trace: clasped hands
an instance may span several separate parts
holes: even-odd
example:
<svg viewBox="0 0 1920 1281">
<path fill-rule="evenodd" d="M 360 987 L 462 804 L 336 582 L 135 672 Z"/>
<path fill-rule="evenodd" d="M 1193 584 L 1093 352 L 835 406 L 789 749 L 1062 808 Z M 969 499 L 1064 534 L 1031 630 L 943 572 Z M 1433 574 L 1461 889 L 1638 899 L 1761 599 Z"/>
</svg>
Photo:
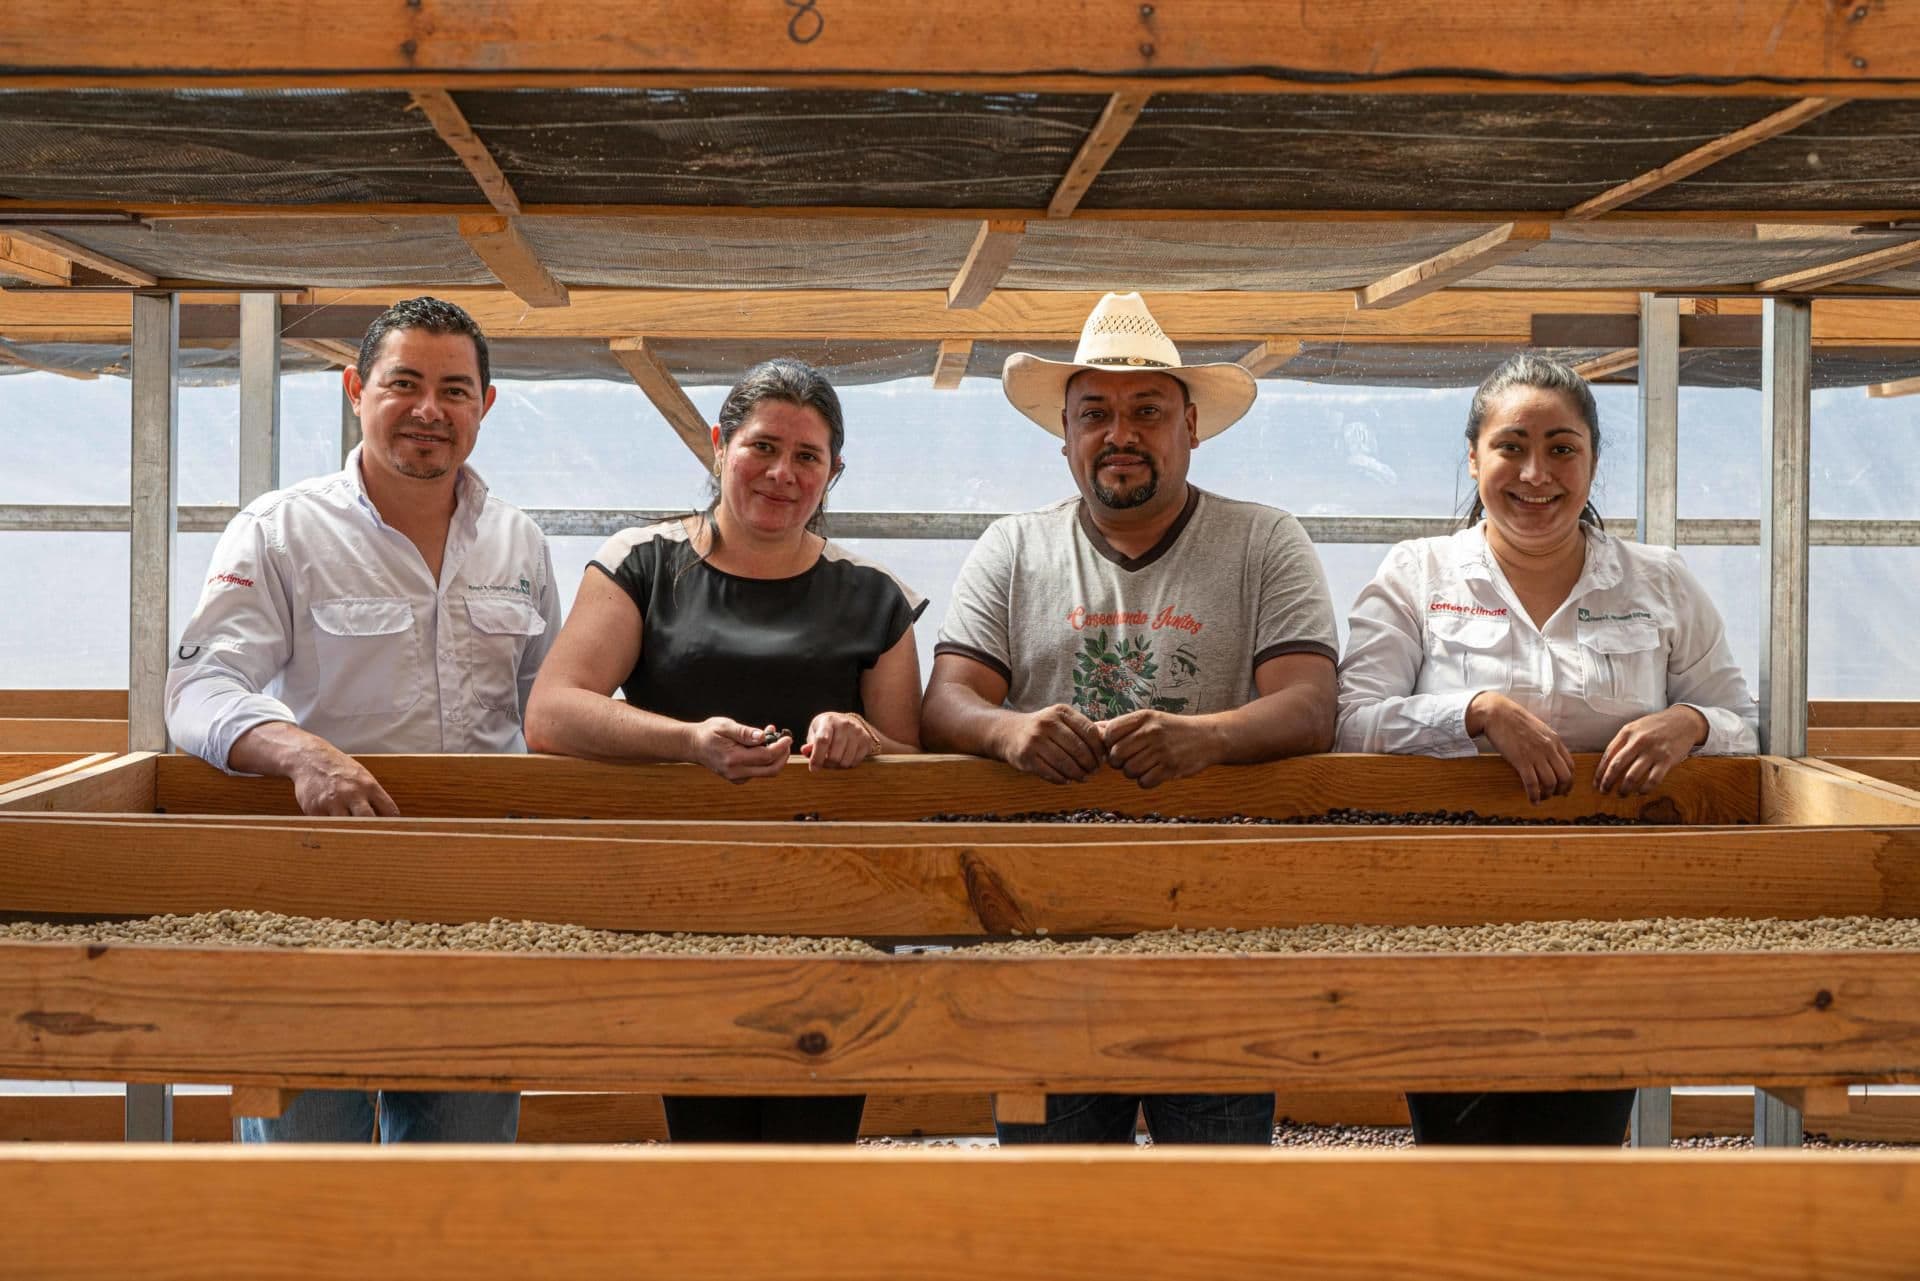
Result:
<svg viewBox="0 0 1920 1281">
<path fill-rule="evenodd" d="M 1220 735 L 1205 718 L 1139 709 L 1104 721 L 1093 721 L 1071 705 L 1057 704 L 1010 720 L 1003 734 L 1001 755 L 1010 765 L 1054 783 L 1083 782 L 1104 766 L 1116 768 L 1145 788 L 1192 775 L 1223 758 Z"/>
<path fill-rule="evenodd" d="M 1615 734 L 1602 755 L 1594 778 L 1596 791 L 1624 796 L 1649 793 L 1708 736 L 1709 726 L 1703 714 L 1688 705 L 1676 705 L 1627 723 Z M 1472 735 L 1484 735 L 1519 776 L 1531 802 L 1571 792 L 1574 774 L 1572 755 L 1557 732 L 1514 700 L 1493 691 L 1482 691 L 1469 703 L 1466 729 Z"/>
<path fill-rule="evenodd" d="M 753 778 L 776 776 L 786 766 L 794 748 L 791 734 L 772 725 L 755 728 L 725 717 L 714 717 L 690 727 L 693 740 L 692 759 L 729 781 L 741 783 Z M 813 719 L 799 753 L 808 759 L 810 771 L 852 768 L 882 748 L 879 734 L 858 713 L 822 712 Z"/>
</svg>

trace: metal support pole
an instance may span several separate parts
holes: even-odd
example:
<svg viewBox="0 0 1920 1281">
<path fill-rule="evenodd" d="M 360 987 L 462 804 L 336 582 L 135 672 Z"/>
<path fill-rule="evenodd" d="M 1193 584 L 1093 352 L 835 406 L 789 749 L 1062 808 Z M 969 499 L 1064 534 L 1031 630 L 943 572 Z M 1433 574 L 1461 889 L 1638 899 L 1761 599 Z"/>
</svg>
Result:
<svg viewBox="0 0 1920 1281">
<path fill-rule="evenodd" d="M 132 415 L 131 432 L 129 746 L 132 751 L 166 751 L 169 745 L 165 722 L 165 685 L 170 647 L 170 574 L 177 529 L 178 394 L 179 307 L 177 294 L 134 295 L 132 315 Z M 130 1141 L 170 1141 L 172 1136 L 172 1086 L 127 1085 L 124 1136 Z"/>
<path fill-rule="evenodd" d="M 1630 1146 L 1637 1148 L 1666 1148 L 1672 1144 L 1672 1090 L 1666 1087 L 1648 1087 L 1637 1090 L 1630 1118 Z"/>
<path fill-rule="evenodd" d="M 349 453 L 360 444 L 362 437 L 360 423 L 351 400 L 346 393 L 343 374 L 341 393 L 340 457 L 343 467 Z"/>
<path fill-rule="evenodd" d="M 1671 547 L 1677 545 L 1677 482 L 1679 362 L 1679 299 L 1641 294 L 1638 394 L 1640 427 L 1638 537 L 1642 543 Z"/>
<path fill-rule="evenodd" d="M 241 295 L 239 355 L 240 379 L 239 452 L 239 503 L 242 507 L 279 486 L 280 458 L 280 298 L 275 293 L 249 293 Z"/>
<path fill-rule="evenodd" d="M 1804 756 L 1807 742 L 1807 657 L 1809 568 L 1809 483 L 1811 415 L 1811 301 L 1803 299 L 1768 299 L 1764 305 L 1762 350 L 1763 446 L 1764 455 L 1761 545 L 1763 578 L 1759 686 L 1761 751 L 1789 757 Z M 1762 1091 L 1755 1091 L 1755 1146 L 1800 1146 L 1803 1121 L 1798 1110 Z"/>
</svg>

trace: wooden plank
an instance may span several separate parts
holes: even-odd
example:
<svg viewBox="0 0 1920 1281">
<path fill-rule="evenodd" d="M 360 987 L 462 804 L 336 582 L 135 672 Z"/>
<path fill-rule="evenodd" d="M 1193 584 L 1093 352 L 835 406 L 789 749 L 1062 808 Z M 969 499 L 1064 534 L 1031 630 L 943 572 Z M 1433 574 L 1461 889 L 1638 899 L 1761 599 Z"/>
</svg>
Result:
<svg viewBox="0 0 1920 1281">
<path fill-rule="evenodd" d="M 1044 1124 L 1047 1119 L 1047 1096 L 1043 1093 L 1013 1093 L 1003 1092 L 993 1096 L 993 1113 L 998 1121 L 1009 1124 Z"/>
<path fill-rule="evenodd" d="M 9 227 L 5 235 L 16 243 L 32 246 L 131 285 L 150 288 L 158 284 L 157 278 L 151 274 L 63 237 L 41 230 Z"/>
<path fill-rule="evenodd" d="M 129 746 L 126 719 L 74 719 L 0 718 L 0 752 L 103 752 L 124 753 Z"/>
<path fill-rule="evenodd" d="M 72 368 L 38 360 L 14 350 L 0 350 L 0 362 L 38 371 L 51 373 L 78 381 L 92 381 L 97 379 L 98 375 L 92 371 Z"/>
<path fill-rule="evenodd" d="M 811 774 L 799 762 L 778 777 L 738 786 L 694 765 L 611 765 L 556 757 L 507 755 L 359 756 L 407 816 L 424 817 L 646 818 L 721 821 L 752 819 L 790 820 L 804 813 L 827 819 L 917 821 L 935 813 L 1004 814 L 1084 808 L 1208 817 L 1238 814 L 1283 817 L 1324 813 L 1332 805 L 1383 811 L 1473 810 L 1483 814 L 1565 819 L 1600 813 L 1683 823 L 1752 823 L 1759 812 L 1755 758 L 1697 757 L 1681 763 L 1653 796 L 1621 798 L 1592 790 L 1597 755 L 1579 754 L 1571 793 L 1530 806 L 1505 762 L 1493 755 L 1453 760 L 1406 756 L 1328 754 L 1247 766 L 1224 766 L 1147 791 L 1111 769 L 1073 788 L 1057 787 L 990 760 L 938 755 L 874 759 L 857 770 Z M 171 814 L 296 814 L 287 780 L 228 777 L 197 759 L 175 755 L 158 759 L 157 807 Z"/>
<path fill-rule="evenodd" d="M 97 763 L 102 759 L 100 754 L 76 754 L 64 752 L 0 752 L 0 790 L 7 790 L 30 783 L 44 781 L 56 771 L 70 770 L 78 762 Z"/>
<path fill-rule="evenodd" d="M 1025 233 L 1025 222 L 1018 220 L 993 220 L 982 222 L 963 263 L 946 291 L 948 309 L 969 310 L 979 307 L 994 291 L 999 281 L 1017 253 Z"/>
<path fill-rule="evenodd" d="M 609 39 L 605 10 L 582 0 L 556 0 L 532 16 L 477 0 L 453 0 L 431 15 L 355 0 L 341 25 L 228 0 L 161 0 L 154 13 L 171 39 L 130 41 L 115 23 L 124 11 L 103 0 L 15 0 L 0 31 L 0 61 L 11 87 L 129 84 L 160 89 L 182 84 L 289 87 L 604 85 L 651 74 L 648 84 L 809 84 L 997 89 L 1177 89 L 1288 92 L 1471 85 L 1484 93 L 1519 88 L 1558 94 L 1712 92 L 1912 95 L 1920 74 L 1920 21 L 1896 5 L 1855 20 L 1850 9 L 1796 6 L 1777 14 L 1731 0 L 1706 0 L 1680 11 L 1653 0 L 1624 0 L 1599 12 L 1569 0 L 1542 5 L 1523 30 L 1497 5 L 1460 6 L 1435 25 L 1429 8 L 1409 0 L 1352 8 L 1315 4 L 1273 15 L 1262 6 L 1140 10 L 1133 2 L 1056 7 L 996 0 L 924 24 L 924 10 L 900 0 L 800 15 L 708 0 L 667 0 L 652 7 L 650 21 Z"/>
<path fill-rule="evenodd" d="M 475 134 L 465 116 L 449 93 L 443 90 L 423 89 L 411 93 L 412 106 L 419 110 L 471 174 L 492 208 L 501 214 L 514 215 L 521 213 L 521 204 L 510 183 L 484 144 Z"/>
<path fill-rule="evenodd" d="M 1920 756 L 1920 727 L 1904 726 L 1878 727 L 1829 727 L 1808 730 L 1808 753 L 1814 756 Z"/>
<path fill-rule="evenodd" d="M 0 1092 L 0 1144 L 29 1142 L 42 1143 L 118 1142 L 124 1136 L 125 1098 L 119 1093 L 56 1094 Z M 176 1094 L 174 1101 L 174 1139 L 178 1142 L 228 1142 L 231 1137 L 228 1096 L 221 1094 Z"/>
<path fill-rule="evenodd" d="M 1805 98 L 1756 122 L 1692 150 L 1650 172 L 1643 173 L 1571 208 L 1565 215 L 1568 221 L 1583 221 L 1623 206 L 1765 141 L 1786 133 L 1845 104 L 1848 99 L 1836 97 Z"/>
<path fill-rule="evenodd" d="M 1577 1089 L 1745 1080 L 1761 1087 L 1920 1081 L 1920 953 L 1906 951 L 1631 954 L 905 957 L 616 956 L 320 951 L 16 943 L 0 945 L 0 1077 L 148 1082 L 199 1080 L 291 1087 L 438 1089 L 616 1089 L 687 1093 L 1223 1091 L 1310 1087 L 1464 1090 Z M 245 992 L 247 1018 L 235 1019 L 234 993 Z"/>
<path fill-rule="evenodd" d="M 1361 310 L 1398 307 L 1525 254 L 1551 238 L 1551 224 L 1544 222 L 1510 222 L 1422 261 L 1395 272 L 1355 292 L 1355 307 Z"/>
<path fill-rule="evenodd" d="M 1591 381 L 1637 367 L 1639 361 L 1639 349 L 1635 348 L 1622 348 L 1574 365 L 1574 372 Z"/>
<path fill-rule="evenodd" d="M 1150 97 L 1148 92 L 1124 90 L 1112 95 L 1070 165 L 1067 173 L 1049 201 L 1045 215 L 1050 219 L 1067 218 L 1073 213 L 1116 149 L 1136 122 Z"/>
<path fill-rule="evenodd" d="M 1811 764 L 1775 757 L 1761 757 L 1761 822 L 1768 824 L 1920 824 L 1920 800 L 1908 801 L 1884 789 L 1853 782 Z"/>
<path fill-rule="evenodd" d="M 357 346 L 344 340 L 328 339 L 284 339 L 286 346 L 318 357 L 344 369 L 357 366 L 359 351 Z"/>
<path fill-rule="evenodd" d="M 1891 796 L 1904 803 L 1920 803 L 1920 793 L 1899 786 L 1876 776 L 1851 770 L 1831 759 L 1803 758 L 1801 762 L 1851 782 L 1863 785 L 1879 793 Z"/>
<path fill-rule="evenodd" d="M 625 369 L 669 426 L 700 462 L 704 471 L 717 467 L 709 424 L 644 337 L 614 338 L 609 345 L 614 357 Z"/>
<path fill-rule="evenodd" d="M 125 690 L 10 689 L 0 691 L 0 717 L 25 718 L 125 719 L 127 715 L 127 694 Z"/>
<path fill-rule="evenodd" d="M 1898 269 L 1920 261 L 1920 239 L 1910 242 L 1853 256 L 1820 266 L 1772 277 L 1755 284 L 1756 291 L 1767 293 L 1789 293 L 1809 291 Z"/>
<path fill-rule="evenodd" d="M 1868 395 L 1873 398 L 1892 398 L 1920 393 L 1920 377 L 1915 377 L 1868 385 Z"/>
<path fill-rule="evenodd" d="M 1303 345 L 1300 340 L 1276 337 L 1263 340 L 1235 360 L 1256 378 L 1267 376 L 1282 368 L 1298 355 Z"/>
<path fill-rule="evenodd" d="M 1920 757 L 1838 757 L 1829 759 L 1829 763 L 1866 775 L 1911 791 L 1920 792 Z"/>
<path fill-rule="evenodd" d="M 275 1118 L 283 1116 L 297 1091 L 265 1086 L 235 1086 L 230 1096 L 230 1115 L 234 1118 Z"/>
<path fill-rule="evenodd" d="M 1901 727 L 1920 728 L 1920 700 L 1816 700 L 1809 703 L 1809 728 L 1860 727 Z"/>
<path fill-rule="evenodd" d="M 151 813 L 154 808 L 157 759 L 153 753 L 136 753 L 116 757 L 42 781 L 28 782 L 0 793 L 0 812 L 32 813 L 49 812 L 113 813 Z"/>
<path fill-rule="evenodd" d="M 65 258 L 5 232 L 0 235 L 0 274 L 12 275 L 35 285 L 64 287 L 72 284 L 72 263 Z"/>
<path fill-rule="evenodd" d="M 311 916 L 459 923 L 509 917 L 636 931 L 916 938 L 970 935 L 1119 934 L 1167 928 L 1248 928 L 1325 923 L 1468 925 L 1499 921 L 1719 916 L 1797 919 L 1821 916 L 1920 916 L 1920 829 L 1892 828 L 1666 830 L 1416 837 L 1376 834 L 1162 843 L 1145 831 L 1100 843 L 943 843 L 935 829 L 910 846 L 749 843 L 744 833 L 715 832 L 720 839 L 663 841 L 363 831 L 352 826 L 213 827 L 177 820 L 111 824 L 18 818 L 0 824 L 0 905 L 27 915 L 137 916 L 247 909 Z"/>
<path fill-rule="evenodd" d="M 955 390 L 960 386 L 970 359 L 973 343 L 966 339 L 947 339 L 941 341 L 938 359 L 932 377 L 932 384 L 935 390 Z"/>
<path fill-rule="evenodd" d="M 514 218 L 501 215 L 474 215 L 458 218 L 460 236 L 515 297 L 534 308 L 566 308 L 569 304 L 569 293 L 540 260 L 532 245 L 526 240 Z"/>
</svg>

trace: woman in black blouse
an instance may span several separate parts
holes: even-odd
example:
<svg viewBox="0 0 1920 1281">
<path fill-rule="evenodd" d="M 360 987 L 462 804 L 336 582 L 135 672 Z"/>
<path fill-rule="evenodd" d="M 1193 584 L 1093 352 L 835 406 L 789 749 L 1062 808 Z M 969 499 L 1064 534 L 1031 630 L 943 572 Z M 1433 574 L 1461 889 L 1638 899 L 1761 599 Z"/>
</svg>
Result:
<svg viewBox="0 0 1920 1281">
<path fill-rule="evenodd" d="M 616 534 L 597 553 L 529 698 L 525 727 L 529 749 L 608 761 L 688 761 L 736 782 L 779 774 L 796 743 L 812 770 L 854 767 L 874 753 L 918 752 L 919 668 L 912 628 L 925 603 L 883 568 L 853 556 L 817 533 L 825 491 L 841 469 L 844 428 L 839 398 L 822 374 L 798 360 L 773 360 L 756 367 L 729 393 L 713 429 L 714 497 L 707 511 Z M 669 1135 L 679 1141 L 851 1141 L 857 1134 L 863 1098 L 668 1098 Z"/>
</svg>

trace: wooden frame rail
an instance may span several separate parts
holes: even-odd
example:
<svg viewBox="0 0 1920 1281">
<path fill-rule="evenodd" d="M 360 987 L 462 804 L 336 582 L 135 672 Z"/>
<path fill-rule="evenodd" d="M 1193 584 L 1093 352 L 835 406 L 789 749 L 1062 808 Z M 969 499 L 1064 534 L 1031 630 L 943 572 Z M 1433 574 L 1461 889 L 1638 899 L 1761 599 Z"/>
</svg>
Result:
<svg viewBox="0 0 1920 1281">
<path fill-rule="evenodd" d="M 989 1162 L 967 1152 L 736 1148 L 568 1151 L 423 1147 L 383 1152 L 350 1148 L 79 1147 L 19 1149 L 0 1158 L 0 1203 L 33 1207 L 29 1221 L 9 1236 L 9 1267 L 33 1278 L 151 1277 L 380 1275 L 398 1268 L 423 1281 L 671 1275 L 689 1280 L 834 1276 L 849 1281 L 1020 1279 L 1106 1281 L 1110 1278 L 1372 1278 L 1424 1269 L 1487 1280 L 1632 1276 L 1653 1281 L 1688 1281 L 1706 1274 L 1861 1280 L 1910 1278 L 1920 1234 L 1920 1156 L 1901 1153 L 1702 1153 L 1558 1151 L 1282 1154 L 1222 1149 L 1003 1152 Z"/>
<path fill-rule="evenodd" d="M 1920 699 L 1905 700 L 1816 700 L 1809 703 L 1809 727 L 1819 729 L 1853 727 L 1920 727 Z"/>
</svg>

